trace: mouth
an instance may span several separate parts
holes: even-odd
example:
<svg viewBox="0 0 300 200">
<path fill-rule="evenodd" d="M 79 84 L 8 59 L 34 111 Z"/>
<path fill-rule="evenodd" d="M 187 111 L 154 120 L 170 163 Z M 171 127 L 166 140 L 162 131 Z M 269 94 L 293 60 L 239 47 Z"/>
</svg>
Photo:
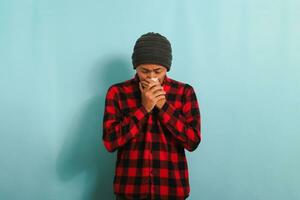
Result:
<svg viewBox="0 0 300 200">
<path fill-rule="evenodd" d="M 141 81 L 143 82 L 142 85 L 144 89 L 149 83 L 145 83 L 145 82 L 149 82 L 145 80 L 146 81 Z M 156 82 L 160 80 L 157 78 L 150 78 L 151 80 Z"/>
</svg>

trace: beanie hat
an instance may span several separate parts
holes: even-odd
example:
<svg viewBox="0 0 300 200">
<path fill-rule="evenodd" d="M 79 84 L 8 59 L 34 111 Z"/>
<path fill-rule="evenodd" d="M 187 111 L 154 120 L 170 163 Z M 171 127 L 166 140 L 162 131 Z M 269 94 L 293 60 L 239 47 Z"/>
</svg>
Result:
<svg viewBox="0 0 300 200">
<path fill-rule="evenodd" d="M 136 41 L 133 52 L 132 56 L 132 60 L 133 68 L 136 69 L 138 65 L 143 64 L 157 64 L 161 65 L 166 68 L 168 72 L 169 71 L 171 66 L 172 60 L 172 52 L 171 45 L 167 38 L 159 34 L 159 33 L 150 32 L 143 35 Z"/>
</svg>

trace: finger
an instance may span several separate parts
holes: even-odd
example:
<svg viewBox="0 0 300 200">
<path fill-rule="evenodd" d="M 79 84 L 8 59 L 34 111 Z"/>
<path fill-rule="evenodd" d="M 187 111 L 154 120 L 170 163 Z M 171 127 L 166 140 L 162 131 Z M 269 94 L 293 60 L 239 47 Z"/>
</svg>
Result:
<svg viewBox="0 0 300 200">
<path fill-rule="evenodd" d="M 147 87 L 148 87 L 149 82 L 148 84 L 146 81 L 142 81 L 141 83 L 144 88 Z"/>
<path fill-rule="evenodd" d="M 165 96 L 167 94 L 163 91 L 159 91 L 155 93 L 154 96 L 155 97 L 162 95 Z"/>
<path fill-rule="evenodd" d="M 166 92 L 161 90 L 159 90 L 155 92 L 150 94 L 151 97 L 155 98 L 157 96 L 162 95 L 166 95 Z"/>
<path fill-rule="evenodd" d="M 140 82 L 148 84 L 151 82 L 147 81 L 147 79 L 145 79 L 141 81 Z"/>
<path fill-rule="evenodd" d="M 144 80 L 145 81 L 141 81 L 141 83 L 148 84 L 150 83 L 148 82 Z"/>
<path fill-rule="evenodd" d="M 154 85 L 160 82 L 158 81 L 153 81 L 152 79 L 148 78 L 144 80 L 148 86 L 152 87 L 152 85 Z"/>
<path fill-rule="evenodd" d="M 166 90 L 165 92 L 162 88 L 158 87 L 157 88 L 153 88 L 150 92 L 155 95 L 159 93 L 161 93 L 166 94 Z"/>
<path fill-rule="evenodd" d="M 160 95 L 154 98 L 154 102 L 157 102 L 161 100 L 166 99 L 165 95 Z"/>
<path fill-rule="evenodd" d="M 163 95 L 161 96 L 165 96 L 167 94 L 163 91 L 160 91 L 156 92 L 154 95 L 154 93 L 150 95 L 150 98 L 155 99 L 157 97 Z"/>
<path fill-rule="evenodd" d="M 147 78 L 142 81 L 144 81 L 148 83 L 152 82 L 151 81 L 151 79 Z"/>
<path fill-rule="evenodd" d="M 147 83 L 146 89 L 149 90 L 154 86 L 155 86 L 155 83 L 149 83 L 148 85 Z"/>
<path fill-rule="evenodd" d="M 150 79 L 147 80 L 149 80 L 148 89 L 150 89 L 154 86 L 156 85 L 160 85 L 160 82 L 158 81 L 154 81 Z"/>
<path fill-rule="evenodd" d="M 157 92 L 155 91 L 160 91 L 160 90 L 164 91 L 163 87 L 159 85 L 156 85 L 152 87 L 148 90 L 151 91 L 153 93 Z"/>
<path fill-rule="evenodd" d="M 149 89 L 152 89 L 154 87 L 163 87 L 159 84 L 155 83 L 153 84 L 149 84 Z"/>
</svg>

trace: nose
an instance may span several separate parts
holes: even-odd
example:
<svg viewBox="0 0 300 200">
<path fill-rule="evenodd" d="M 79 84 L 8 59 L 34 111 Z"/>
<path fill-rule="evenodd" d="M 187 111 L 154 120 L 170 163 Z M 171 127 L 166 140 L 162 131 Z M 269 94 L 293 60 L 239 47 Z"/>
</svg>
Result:
<svg viewBox="0 0 300 200">
<path fill-rule="evenodd" d="M 155 74 L 152 70 L 148 75 L 148 78 L 155 78 Z"/>
</svg>

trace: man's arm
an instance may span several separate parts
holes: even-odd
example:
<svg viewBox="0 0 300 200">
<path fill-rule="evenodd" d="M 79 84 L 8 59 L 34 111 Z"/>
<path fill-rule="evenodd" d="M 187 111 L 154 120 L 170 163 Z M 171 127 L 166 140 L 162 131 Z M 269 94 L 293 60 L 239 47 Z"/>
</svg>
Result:
<svg viewBox="0 0 300 200">
<path fill-rule="evenodd" d="M 201 119 L 200 114 L 199 107 L 196 95 L 192 86 L 187 85 L 185 89 L 185 100 L 182 109 L 182 113 L 178 112 L 174 106 L 167 102 L 163 105 L 159 112 L 159 115 L 162 123 L 183 146 L 183 147 L 189 151 L 194 151 L 198 146 L 201 141 Z"/>
<path fill-rule="evenodd" d="M 148 113 L 146 109 L 142 105 L 139 107 L 133 110 L 127 116 L 123 116 L 119 108 L 117 97 L 117 87 L 110 87 L 106 95 L 105 103 L 105 107 L 103 121 L 103 138 L 104 145 L 109 152 L 113 152 L 124 145 L 137 135 L 140 131 L 143 122 L 145 118 Z"/>
</svg>

